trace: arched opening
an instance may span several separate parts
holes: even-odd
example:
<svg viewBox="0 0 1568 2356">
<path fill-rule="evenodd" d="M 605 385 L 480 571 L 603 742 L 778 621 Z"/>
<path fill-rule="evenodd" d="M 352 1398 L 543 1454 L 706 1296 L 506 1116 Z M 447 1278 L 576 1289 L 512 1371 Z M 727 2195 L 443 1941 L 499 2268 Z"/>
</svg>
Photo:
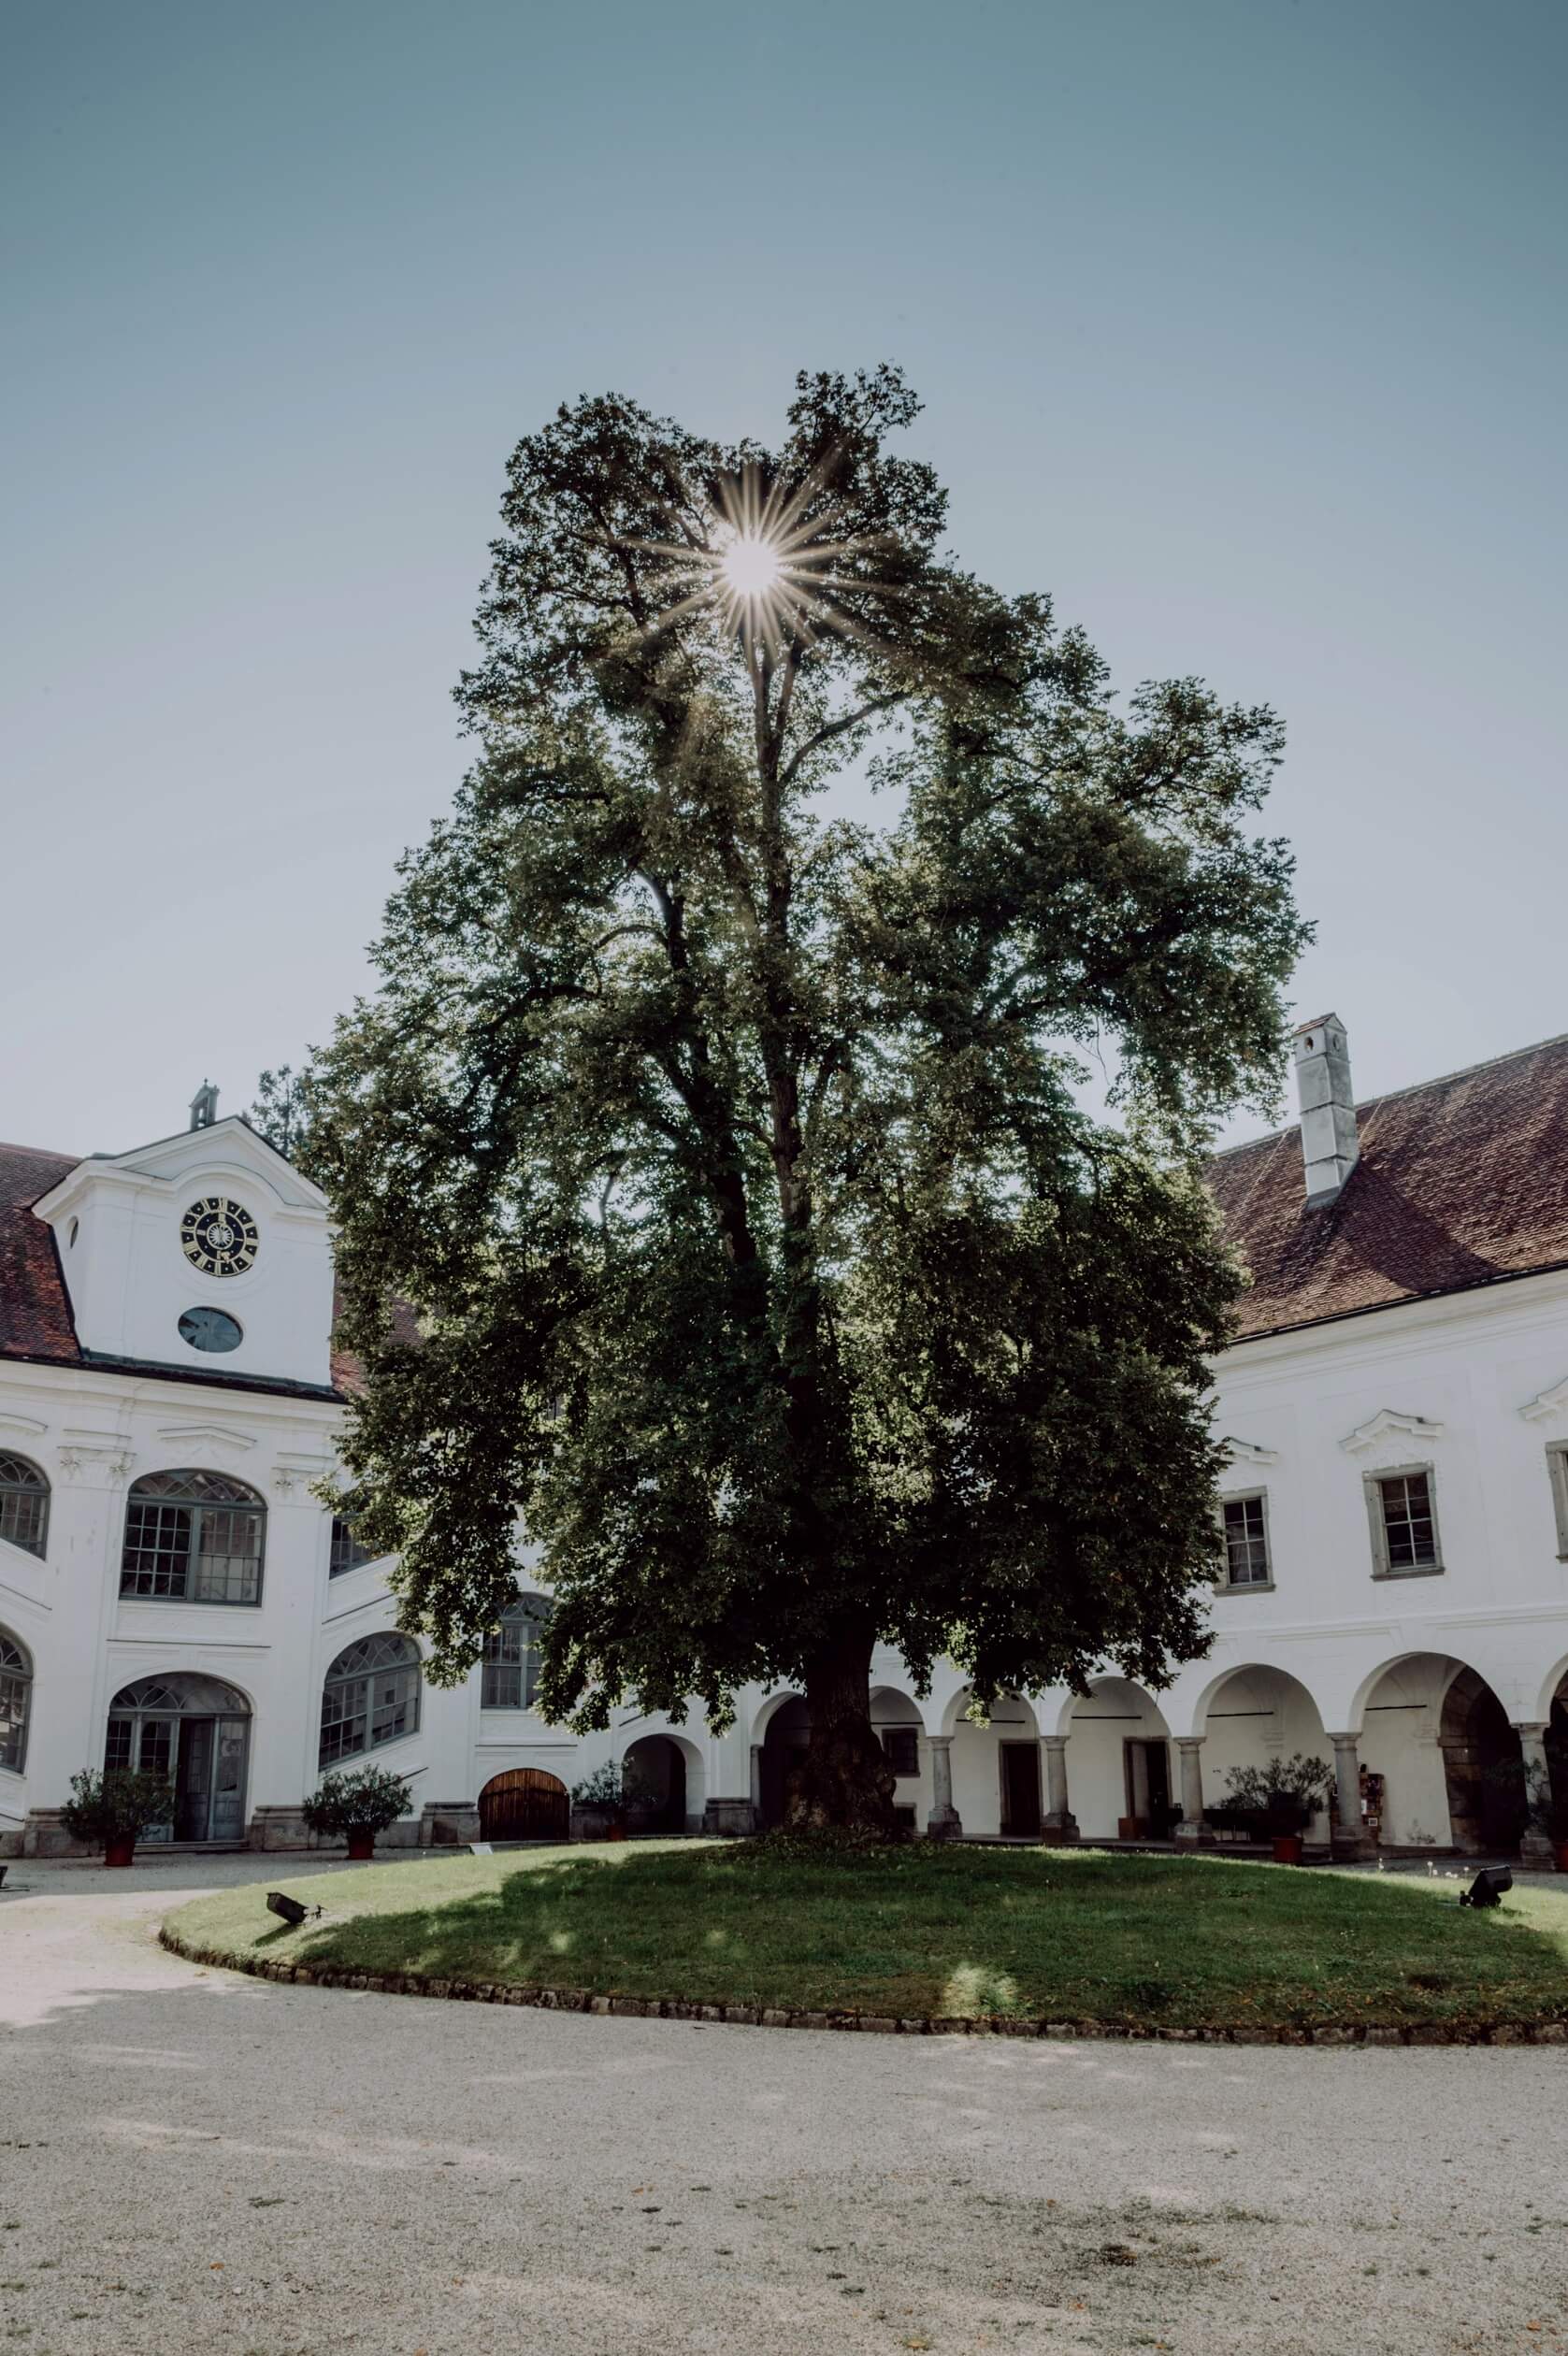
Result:
<svg viewBox="0 0 1568 2356">
<path fill-rule="evenodd" d="M 896 1688 L 878 1686 L 870 1691 L 869 1712 L 871 1725 L 896 1778 L 894 1796 L 895 1816 L 903 1831 L 911 1833 L 922 1831 L 931 1806 L 928 1762 L 920 1711 L 913 1699 Z"/>
<path fill-rule="evenodd" d="M 810 1717 L 805 1697 L 792 1693 L 783 1698 L 770 1711 L 764 1732 L 759 1763 L 759 1813 L 763 1829 L 778 1826 L 784 1820 L 786 1778 L 794 1767 L 804 1763 L 810 1741 Z"/>
<path fill-rule="evenodd" d="M 1443 1756 L 1452 1845 L 1462 1853 L 1478 1855 L 1517 1852 L 1526 1821 L 1523 1760 L 1518 1737 L 1493 1688 L 1475 1672 L 1465 1666 L 1452 1679 L 1443 1699 L 1438 1739 Z"/>
<path fill-rule="evenodd" d="M 966 1690 L 950 1703 L 945 1717 L 952 1731 L 951 1768 L 953 1801 L 966 1837 L 1038 1840 L 1042 1832 L 1041 1756 L 1038 1726 L 1030 1704 L 1016 1694 L 997 1696 L 985 1718 L 978 1722 L 965 1716 L 973 1697 Z"/>
<path fill-rule="evenodd" d="M 1334 1756 L 1317 1706 L 1307 1688 L 1288 1674 L 1272 1666 L 1250 1664 L 1227 1674 L 1212 1689 L 1199 1716 L 1197 1730 L 1203 1737 L 1201 1763 L 1205 1808 L 1223 1810 L 1232 1802 L 1231 1773 L 1244 1770 L 1267 1770 L 1275 1760 L 1283 1765 L 1298 1756 L 1309 1758 L 1331 1773 Z M 1327 1803 L 1308 1830 L 1308 1837 L 1329 1838 Z"/>
<path fill-rule="evenodd" d="M 1172 1773 L 1168 1726 L 1152 1697 L 1135 1681 L 1110 1676 L 1092 1682 L 1088 1694 L 1073 1702 L 1066 1730 L 1071 1737 L 1066 1756 L 1072 1804 L 1085 1840 L 1166 1839 L 1181 1815 Z"/>
<path fill-rule="evenodd" d="M 50 1493 L 50 1486 L 44 1472 L 27 1458 L 0 1451 L 0 1538 L 42 1559 L 46 1551 Z"/>
<path fill-rule="evenodd" d="M 541 1770 L 525 1768 L 503 1772 L 489 1780 L 480 1792 L 478 1803 L 481 1839 L 487 1842 L 538 1841 L 565 1842 L 569 1832 L 569 1798 L 566 1785 L 557 1776 Z"/>
<path fill-rule="evenodd" d="M 105 1746 L 105 1770 L 128 1770 L 166 1775 L 175 1787 L 175 1811 L 172 1822 L 143 1833 L 143 1842 L 234 1843 L 243 1839 L 251 1708 L 239 1690 L 209 1675 L 182 1672 L 146 1677 L 122 1688 L 110 1702 Z"/>
<path fill-rule="evenodd" d="M 666 1835 L 682 1834 L 701 1827 L 706 1794 L 701 1755 L 695 1745 L 670 1734 L 654 1733 L 634 1739 L 623 1755 L 623 1794 L 626 1802 L 628 1827 L 633 1832 Z"/>
</svg>

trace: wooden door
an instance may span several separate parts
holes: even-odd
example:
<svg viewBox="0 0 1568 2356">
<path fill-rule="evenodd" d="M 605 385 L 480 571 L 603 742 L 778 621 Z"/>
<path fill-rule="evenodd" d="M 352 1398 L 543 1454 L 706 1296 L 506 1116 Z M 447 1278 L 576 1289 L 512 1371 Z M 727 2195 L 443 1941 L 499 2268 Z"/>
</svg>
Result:
<svg viewBox="0 0 1568 2356">
<path fill-rule="evenodd" d="M 565 1785 L 554 1775 L 537 1769 L 511 1770 L 492 1779 L 479 1794 L 480 1837 L 486 1841 L 567 1840 L 569 1827 L 569 1800 Z"/>
</svg>

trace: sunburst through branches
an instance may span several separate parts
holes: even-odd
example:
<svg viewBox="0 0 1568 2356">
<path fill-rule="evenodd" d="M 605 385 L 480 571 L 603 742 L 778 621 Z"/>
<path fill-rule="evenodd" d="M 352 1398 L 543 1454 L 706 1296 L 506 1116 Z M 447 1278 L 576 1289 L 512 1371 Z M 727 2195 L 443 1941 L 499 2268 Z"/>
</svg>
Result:
<svg viewBox="0 0 1568 2356">
<path fill-rule="evenodd" d="M 688 537 L 669 541 L 638 540 L 620 544 L 671 561 L 676 585 L 685 591 L 647 625 L 646 636 L 663 635 L 697 611 L 709 610 L 726 636 L 739 640 L 749 654 L 761 648 L 775 653 L 788 641 L 803 649 L 822 631 L 870 640 L 873 637 L 844 599 L 895 595 L 894 584 L 872 578 L 861 568 L 865 557 L 883 543 L 880 535 L 843 536 L 826 487 L 827 467 L 818 467 L 791 493 L 777 480 L 764 492 L 761 469 L 754 463 L 717 482 L 700 526 L 683 524 Z"/>
</svg>

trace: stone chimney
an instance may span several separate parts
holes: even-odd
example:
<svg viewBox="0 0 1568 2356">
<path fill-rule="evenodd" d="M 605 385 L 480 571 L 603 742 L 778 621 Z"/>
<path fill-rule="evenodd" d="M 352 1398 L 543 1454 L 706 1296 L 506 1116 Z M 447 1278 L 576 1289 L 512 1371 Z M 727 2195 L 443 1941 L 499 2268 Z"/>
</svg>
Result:
<svg viewBox="0 0 1568 2356">
<path fill-rule="evenodd" d="M 1331 1013 L 1298 1027 L 1292 1036 L 1308 1208 L 1326 1207 L 1338 1198 L 1359 1157 L 1359 1148 L 1346 1034 L 1338 1015 Z"/>
<path fill-rule="evenodd" d="M 216 1122 L 219 1090 L 209 1082 L 205 1080 L 191 1102 L 189 1127 L 192 1132 L 212 1125 Z"/>
</svg>

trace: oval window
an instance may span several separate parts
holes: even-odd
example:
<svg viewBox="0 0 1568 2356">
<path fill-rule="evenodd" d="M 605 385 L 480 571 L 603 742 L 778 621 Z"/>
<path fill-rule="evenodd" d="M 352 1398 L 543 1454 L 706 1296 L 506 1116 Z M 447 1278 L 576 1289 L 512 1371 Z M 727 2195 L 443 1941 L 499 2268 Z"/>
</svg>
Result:
<svg viewBox="0 0 1568 2356">
<path fill-rule="evenodd" d="M 210 1353 L 224 1353 L 237 1349 L 242 1339 L 242 1329 L 234 1317 L 216 1308 L 198 1306 L 185 1312 L 179 1319 L 179 1335 L 193 1348 Z"/>
</svg>

